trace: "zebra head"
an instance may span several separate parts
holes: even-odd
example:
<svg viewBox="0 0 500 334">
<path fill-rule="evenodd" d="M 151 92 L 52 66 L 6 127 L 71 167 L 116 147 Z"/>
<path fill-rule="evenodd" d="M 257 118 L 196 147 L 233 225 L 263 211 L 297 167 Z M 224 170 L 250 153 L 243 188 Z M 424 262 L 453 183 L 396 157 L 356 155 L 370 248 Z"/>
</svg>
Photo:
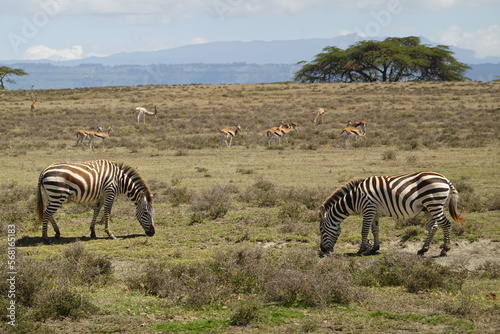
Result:
<svg viewBox="0 0 500 334">
<path fill-rule="evenodd" d="M 152 202 L 145 194 L 141 194 L 141 195 L 136 203 L 136 217 L 140 223 L 144 230 L 147 236 L 153 236 L 155 233 L 154 221 L 153 219 L 154 211 L 152 206 Z"/>
<path fill-rule="evenodd" d="M 321 237 L 320 246 L 320 255 L 325 255 L 332 252 L 335 244 L 340 234 L 341 230 L 340 221 L 336 221 L 327 211 L 323 205 L 320 209 L 320 233 Z"/>
</svg>

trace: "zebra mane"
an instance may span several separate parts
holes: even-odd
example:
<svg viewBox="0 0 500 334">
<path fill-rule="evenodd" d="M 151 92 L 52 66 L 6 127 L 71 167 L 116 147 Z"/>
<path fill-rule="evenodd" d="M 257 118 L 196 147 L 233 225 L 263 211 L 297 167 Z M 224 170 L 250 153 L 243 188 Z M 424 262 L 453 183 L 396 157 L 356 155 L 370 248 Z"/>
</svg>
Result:
<svg viewBox="0 0 500 334">
<path fill-rule="evenodd" d="M 357 179 L 355 179 L 351 180 L 337 189 L 326 199 L 322 205 L 326 211 L 332 206 L 341 198 L 350 191 L 354 188 L 360 183 L 366 179 L 360 178 Z"/>
<path fill-rule="evenodd" d="M 123 173 L 130 177 L 134 182 L 137 187 L 142 191 L 143 191 L 146 197 L 147 202 L 150 203 L 152 202 L 153 196 L 149 188 L 144 180 L 134 168 L 130 166 L 123 163 L 116 163 L 116 164 L 120 170 L 121 169 Z"/>
</svg>

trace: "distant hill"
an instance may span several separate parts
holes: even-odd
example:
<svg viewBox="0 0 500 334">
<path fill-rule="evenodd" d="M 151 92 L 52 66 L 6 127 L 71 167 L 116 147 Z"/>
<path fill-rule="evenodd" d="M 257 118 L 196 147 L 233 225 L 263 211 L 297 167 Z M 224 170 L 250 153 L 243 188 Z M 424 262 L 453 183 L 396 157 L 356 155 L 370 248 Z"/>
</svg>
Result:
<svg viewBox="0 0 500 334">
<path fill-rule="evenodd" d="M 23 69 L 31 75 L 16 78 L 17 85 L 7 85 L 11 89 L 29 89 L 33 83 L 37 88 L 71 88 L 80 87 L 147 84 L 184 84 L 197 83 L 220 84 L 262 83 L 292 80 L 294 74 L 299 68 L 297 62 L 311 60 L 327 46 L 335 46 L 344 49 L 363 38 L 355 34 L 351 34 L 328 39 L 304 39 L 284 41 L 218 42 L 183 46 L 176 48 L 156 51 L 120 53 L 105 57 L 91 57 L 83 59 L 67 61 L 4 61 L 0 64 Z M 483 59 L 476 58 L 473 51 L 452 47 L 455 57 L 460 61 L 474 67 L 464 75 L 474 80 L 483 81 L 494 80 L 500 76 L 500 57 L 491 57 Z M 437 44 L 421 37 L 423 44 L 437 45 Z"/>
</svg>

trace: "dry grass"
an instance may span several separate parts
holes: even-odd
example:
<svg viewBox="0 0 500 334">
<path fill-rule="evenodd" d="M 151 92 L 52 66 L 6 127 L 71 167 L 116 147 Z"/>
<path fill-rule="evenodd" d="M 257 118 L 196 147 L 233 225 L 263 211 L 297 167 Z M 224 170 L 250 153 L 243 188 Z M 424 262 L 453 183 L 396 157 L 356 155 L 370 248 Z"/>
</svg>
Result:
<svg viewBox="0 0 500 334">
<path fill-rule="evenodd" d="M 29 113 L 30 100 L 28 91 L 0 91 L 0 149 L 2 174 L 0 207 L 1 231 L 5 233 L 7 224 L 16 223 L 17 249 L 24 268 L 19 277 L 19 332 L 140 333 L 162 331 L 175 333 L 196 332 L 257 332 L 282 333 L 343 331 L 352 333 L 421 332 L 494 333 L 498 328 L 498 301 L 485 297 L 498 292 L 498 254 L 499 228 L 498 149 L 500 142 L 499 83 L 463 83 L 297 84 L 150 86 L 37 91 L 39 110 L 35 116 Z M 408 172 L 431 169 L 450 178 L 461 192 L 465 219 L 463 231 L 456 229 L 452 236 L 453 247 L 447 259 L 433 259 L 443 235 L 438 232 L 427 259 L 413 256 L 425 238 L 421 219 L 403 222 L 381 218 L 382 255 L 361 258 L 344 256 L 357 250 L 360 238 L 360 217 L 347 218 L 333 257 L 322 259 L 316 257 L 319 239 L 317 208 L 334 189 L 352 178 Z M 41 227 L 34 221 L 35 191 L 39 171 L 51 162 L 99 159 L 122 161 L 137 168 L 154 192 L 157 234 L 147 239 L 134 217 L 134 204 L 120 197 L 113 207 L 111 228 L 119 240 L 107 240 L 100 224 L 97 241 L 88 239 L 91 206 L 66 203 L 55 215 L 63 237 L 49 245 L 41 243 Z M 75 130 L 113 126 L 114 130 L 104 146 L 97 142 L 95 151 L 75 146 Z M 289 143 L 266 148 L 265 130 L 283 121 L 298 121 L 298 132 L 289 133 Z M 347 121 L 367 120 L 367 137 L 345 148 L 339 132 Z M 243 130 L 229 149 L 219 144 L 218 129 L 240 124 Z M 150 107 L 158 107 L 158 117 L 138 126 L 133 111 L 136 106 Z M 317 107 L 326 108 L 323 124 L 315 126 L 312 122 Z M 494 245 L 465 253 L 463 245 Z M 40 305 L 60 305 L 43 313 Z M 42 268 L 53 268 L 41 276 Z"/>
</svg>

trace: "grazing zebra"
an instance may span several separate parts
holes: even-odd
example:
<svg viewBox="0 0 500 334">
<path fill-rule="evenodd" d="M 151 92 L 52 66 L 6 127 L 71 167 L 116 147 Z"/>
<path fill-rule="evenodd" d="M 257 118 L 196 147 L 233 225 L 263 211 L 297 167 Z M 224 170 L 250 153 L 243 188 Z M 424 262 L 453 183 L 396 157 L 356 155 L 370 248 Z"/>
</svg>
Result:
<svg viewBox="0 0 500 334">
<path fill-rule="evenodd" d="M 379 249 L 379 216 L 389 216 L 400 219 L 406 219 L 414 217 L 422 211 L 428 219 L 427 226 L 428 234 L 422 248 L 418 251 L 418 255 L 423 255 L 427 250 L 439 225 L 444 231 L 444 244 L 440 255 L 444 257 L 451 247 L 450 236 L 450 222 L 445 216 L 443 210 L 447 200 L 449 199 L 449 211 L 456 223 L 461 224 L 461 218 L 457 212 L 458 192 L 449 180 L 437 173 L 431 172 L 416 172 L 416 173 L 388 176 L 374 176 L 364 179 L 359 179 L 351 181 L 336 190 L 323 204 L 320 209 L 320 226 L 321 240 L 320 247 L 323 254 L 332 252 L 341 231 L 341 222 L 349 215 L 354 214 L 363 215 L 362 234 L 362 241 L 358 254 L 373 253 Z M 374 246 L 369 250 L 368 237 L 370 227 L 374 238 Z"/>
<path fill-rule="evenodd" d="M 95 202 L 94 213 L 90 227 L 90 238 L 96 238 L 95 223 L 102 206 L 104 206 L 104 217 L 105 231 L 111 239 L 116 239 L 109 229 L 109 222 L 112 205 L 117 194 L 124 194 L 136 204 L 136 217 L 148 236 L 153 236 L 155 232 L 153 217 L 152 194 L 142 177 L 130 166 L 105 160 L 86 161 L 88 162 L 66 163 L 57 163 L 50 165 L 43 170 L 39 176 L 37 196 L 37 212 L 39 221 L 43 223 L 42 232 L 42 238 L 48 241 L 47 228 L 49 220 L 54 228 L 56 238 L 60 238 L 60 231 L 52 216 L 60 208 L 65 201 L 72 201 L 78 203 Z M 44 211 L 43 195 L 47 198 L 48 204 Z"/>
</svg>

